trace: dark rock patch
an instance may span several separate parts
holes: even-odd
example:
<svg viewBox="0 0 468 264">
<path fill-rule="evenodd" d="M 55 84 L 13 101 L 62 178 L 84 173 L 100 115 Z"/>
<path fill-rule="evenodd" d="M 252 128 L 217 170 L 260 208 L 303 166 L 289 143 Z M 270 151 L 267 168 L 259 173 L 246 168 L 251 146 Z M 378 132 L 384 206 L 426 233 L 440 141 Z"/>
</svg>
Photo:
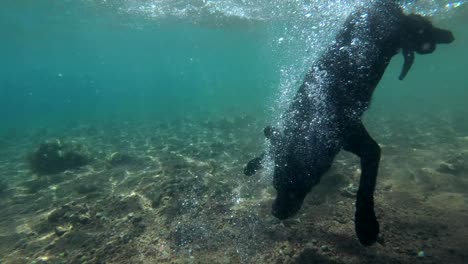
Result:
<svg viewBox="0 0 468 264">
<path fill-rule="evenodd" d="M 90 163 L 92 159 L 88 149 L 82 145 L 72 141 L 70 142 L 63 142 L 57 139 L 45 142 L 39 145 L 39 147 L 31 153 L 28 157 L 29 166 L 31 171 L 40 175 L 55 174 L 71 169 L 75 169 Z"/>
</svg>

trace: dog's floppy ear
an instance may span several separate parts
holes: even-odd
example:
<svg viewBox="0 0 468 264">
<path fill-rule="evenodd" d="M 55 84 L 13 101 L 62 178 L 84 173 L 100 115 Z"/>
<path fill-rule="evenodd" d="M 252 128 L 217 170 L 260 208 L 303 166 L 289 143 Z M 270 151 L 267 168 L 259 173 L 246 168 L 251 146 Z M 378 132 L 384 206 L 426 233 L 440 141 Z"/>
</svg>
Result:
<svg viewBox="0 0 468 264">
<path fill-rule="evenodd" d="M 414 14 L 406 15 L 405 14 L 402 25 L 402 33 L 401 46 L 403 51 L 404 61 L 403 68 L 399 78 L 401 81 L 406 75 L 414 62 L 414 52 L 421 54 L 431 54 L 436 48 L 436 44 L 446 44 L 450 43 L 454 40 L 454 36 L 450 31 L 434 27 L 428 19 L 422 16 Z"/>
<path fill-rule="evenodd" d="M 414 62 L 414 51 L 404 48 L 402 52 L 403 52 L 404 60 L 404 64 L 401 72 L 399 78 L 399 80 L 403 80 L 406 76 Z"/>
</svg>

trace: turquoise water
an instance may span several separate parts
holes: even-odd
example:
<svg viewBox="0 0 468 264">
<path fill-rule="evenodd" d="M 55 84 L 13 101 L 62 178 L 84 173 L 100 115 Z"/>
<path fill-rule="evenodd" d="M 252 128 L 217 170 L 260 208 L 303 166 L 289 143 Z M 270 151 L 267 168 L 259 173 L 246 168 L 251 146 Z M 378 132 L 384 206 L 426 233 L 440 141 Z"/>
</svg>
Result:
<svg viewBox="0 0 468 264">
<path fill-rule="evenodd" d="M 117 236 L 105 228 L 115 225 L 117 230 L 132 236 L 131 247 L 114 246 L 125 253 L 141 247 L 141 263 L 205 263 L 232 263 L 271 263 L 278 260 L 271 251 L 288 255 L 298 263 L 309 254 L 303 248 L 321 248 L 323 240 L 335 252 L 347 252 L 329 241 L 343 241 L 340 236 L 327 237 L 322 234 L 322 220 L 309 209 L 315 206 L 336 220 L 335 207 L 330 209 L 329 195 L 313 196 L 303 210 L 313 219 L 279 224 L 272 219 L 269 210 L 274 193 L 268 171 L 256 179 L 245 179 L 241 171 L 245 163 L 264 148 L 261 129 L 267 124 L 277 122 L 313 62 L 330 43 L 346 17 L 362 1 L 202 0 L 99 0 L 23 1 L 3 0 L 0 4 L 0 194 L 0 224 L 0 263 L 29 263 L 48 255 L 53 263 L 82 263 L 83 254 L 93 263 L 126 263 L 124 254 L 101 250 L 101 245 L 113 245 Z M 454 206 L 462 199 L 465 203 L 445 215 L 463 212 L 467 218 L 468 198 L 466 192 L 468 168 L 457 158 L 468 150 L 467 64 L 468 58 L 468 4 L 464 1 L 405 1 L 404 10 L 430 16 L 436 26 L 452 30 L 456 40 L 451 45 L 439 45 L 434 54 L 418 57 L 404 82 L 397 79 L 403 63 L 401 54 L 394 57 L 376 91 L 370 109 L 364 118 L 369 129 L 383 148 L 382 176 L 377 205 L 384 207 L 384 201 L 394 201 L 386 209 L 412 199 L 401 201 L 398 194 L 410 186 L 421 191 L 421 203 L 428 201 L 444 204 L 446 192 Z M 45 140 L 57 137 L 79 142 L 89 147 L 94 163 L 80 170 L 44 177 L 31 172 L 26 156 Z M 422 248 L 430 248 L 423 237 L 412 245 L 411 254 L 402 253 L 389 260 L 387 250 L 375 253 L 390 263 L 411 263 Z M 468 259 L 466 245 L 455 244 L 457 231 L 449 230 L 453 236 L 436 241 L 453 242 L 440 256 L 454 255 L 455 261 Z M 339 158 L 333 176 L 355 175 L 357 161 L 346 156 Z M 146 232 L 121 226 L 120 220 L 135 213 L 142 217 Z M 141 162 L 125 167 L 112 167 L 116 154 L 124 153 Z M 404 234 L 426 228 L 424 220 L 399 227 Z M 94 232 L 95 238 L 97 251 L 88 254 L 86 237 Z M 372 263 L 374 255 L 353 246 L 349 253 L 365 256 Z M 343 262 L 323 262 L 317 257 L 317 263 L 362 263 L 346 255 L 341 255 Z M 84 211 L 91 220 L 74 220 L 73 211 Z M 65 212 L 58 221 L 44 214 L 61 210 Z M 445 179 L 434 171 L 457 175 Z M 311 245 L 307 236 L 312 235 L 320 241 Z M 446 230 L 435 219 L 438 225 L 426 229 Z M 143 209 L 131 203 L 136 196 Z M 436 216 L 443 213 L 422 206 Z M 68 229 L 64 237 L 56 228 Z M 396 231 L 386 237 L 404 236 Z M 291 254 L 287 253 L 283 241 L 287 241 Z M 393 186 L 395 193 L 387 191 L 386 186 Z M 352 227 L 348 227 L 348 236 L 353 237 Z M 352 199 L 344 203 L 353 209 Z M 291 232 L 302 239 L 290 239 Z M 147 252 L 158 252 L 156 258 Z M 86 245 L 77 243 L 82 237 Z"/>
<path fill-rule="evenodd" d="M 159 119 L 232 113 L 233 108 L 238 113 L 249 113 L 260 112 L 266 108 L 266 99 L 279 81 L 275 73 L 275 60 L 272 56 L 266 40 L 266 23 L 256 21 L 251 22 L 238 18 L 240 25 L 193 24 L 190 18 L 163 18 L 154 20 L 141 14 L 126 13 L 111 6 L 81 2 L 68 1 L 51 4 L 36 3 L 32 1 L 20 4 L 13 1 L 2 2 L 1 34 L 5 40 L 2 44 L 1 107 L 2 123 L 8 126 L 21 126 L 27 123 L 56 125 L 64 121 L 97 121 L 111 117 L 124 119 Z"/>
<path fill-rule="evenodd" d="M 3 1 L 1 10 L 0 31 L 3 40 L 0 49 L 1 63 L 1 104 L 2 128 L 30 125 L 57 125 L 64 122 L 98 122 L 103 119 L 114 118 L 147 120 L 188 116 L 192 116 L 270 113 L 268 108 L 276 108 L 282 91 L 295 89 L 316 55 L 322 50 L 351 7 L 344 2 L 323 7 L 315 22 L 311 5 L 306 2 L 290 4 L 270 3 L 251 4 L 241 1 L 207 1 L 203 7 L 203 1 L 194 1 L 192 8 L 183 1 L 177 2 L 164 1 L 151 7 L 151 1 L 65 1 L 40 3 L 32 1 Z M 467 35 L 465 6 L 447 9 L 440 3 L 433 19 L 454 31 L 457 41 L 450 46 L 438 48 L 434 55 L 418 57 L 415 66 L 407 80 L 400 82 L 396 78 L 401 62 L 399 55 L 395 58 L 377 92 L 374 105 L 392 111 L 396 103 L 400 109 L 435 109 L 463 109 L 466 87 L 464 80 Z M 434 12 L 434 6 L 426 4 L 419 8 L 424 12 Z M 313 24 L 320 21 L 326 24 L 322 27 Z M 413 107 L 414 98 L 421 104 Z"/>
</svg>

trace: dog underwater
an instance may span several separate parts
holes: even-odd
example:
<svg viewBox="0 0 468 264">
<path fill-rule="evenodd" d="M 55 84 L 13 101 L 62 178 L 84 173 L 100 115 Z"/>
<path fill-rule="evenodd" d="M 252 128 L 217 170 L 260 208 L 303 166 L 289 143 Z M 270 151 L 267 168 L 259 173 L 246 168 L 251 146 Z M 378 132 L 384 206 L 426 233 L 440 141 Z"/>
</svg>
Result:
<svg viewBox="0 0 468 264">
<path fill-rule="evenodd" d="M 415 53 L 422 55 L 434 53 L 438 44 L 448 44 L 454 41 L 454 36 L 450 31 L 435 27 L 428 18 L 415 14 L 406 14 L 395 0 L 374 1 L 352 12 L 344 23 L 333 42 L 318 59 L 307 74 L 287 110 L 283 115 L 284 123 L 282 128 L 268 126 L 264 130 L 264 134 L 271 146 L 269 150 L 248 162 L 244 169 L 244 174 L 250 176 L 262 168 L 264 158 L 269 155 L 274 162 L 273 185 L 277 193 L 272 206 L 272 214 L 280 220 L 286 219 L 296 214 L 300 209 L 306 196 L 330 168 L 336 155 L 342 150 L 353 153 L 360 158 L 361 174 L 356 200 L 355 217 L 355 232 L 361 244 L 372 245 L 377 241 L 380 229 L 374 209 L 374 193 L 381 154 L 381 149 L 377 143 L 368 133 L 361 118 L 370 105 L 373 93 L 393 56 L 401 52 L 405 60 L 398 78 L 402 80 L 406 77 L 415 61 Z"/>
</svg>

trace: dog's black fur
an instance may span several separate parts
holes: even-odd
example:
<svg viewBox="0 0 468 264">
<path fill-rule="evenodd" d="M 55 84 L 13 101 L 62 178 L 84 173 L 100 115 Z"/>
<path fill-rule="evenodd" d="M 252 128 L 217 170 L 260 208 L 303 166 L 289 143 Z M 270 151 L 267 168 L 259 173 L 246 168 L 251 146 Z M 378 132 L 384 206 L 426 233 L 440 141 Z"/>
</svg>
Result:
<svg viewBox="0 0 468 264">
<path fill-rule="evenodd" d="M 318 183 L 322 175 L 330 168 L 334 158 L 341 149 L 352 152 L 360 158 L 362 171 L 357 196 L 355 218 L 355 230 L 360 242 L 365 245 L 371 245 L 377 241 L 379 230 L 379 225 L 375 215 L 373 198 L 380 157 L 380 147 L 367 132 L 361 121 L 361 116 L 369 106 L 374 91 L 392 57 L 402 50 L 405 60 L 400 79 L 404 79 L 414 60 L 414 52 L 421 54 L 433 53 L 437 44 L 453 42 L 454 38 L 450 31 L 435 28 L 426 18 L 414 14 L 406 15 L 394 0 L 378 0 L 352 13 L 344 24 L 332 45 L 328 48 L 306 76 L 284 117 L 283 132 L 267 126 L 264 133 L 271 143 L 272 156 L 275 164 L 273 184 L 278 194 L 272 206 L 272 214 L 280 219 L 285 219 L 293 215 L 301 208 L 304 198 L 314 185 Z M 260 168 L 265 154 L 248 162 L 244 170 L 245 175 L 253 175 Z"/>
</svg>

